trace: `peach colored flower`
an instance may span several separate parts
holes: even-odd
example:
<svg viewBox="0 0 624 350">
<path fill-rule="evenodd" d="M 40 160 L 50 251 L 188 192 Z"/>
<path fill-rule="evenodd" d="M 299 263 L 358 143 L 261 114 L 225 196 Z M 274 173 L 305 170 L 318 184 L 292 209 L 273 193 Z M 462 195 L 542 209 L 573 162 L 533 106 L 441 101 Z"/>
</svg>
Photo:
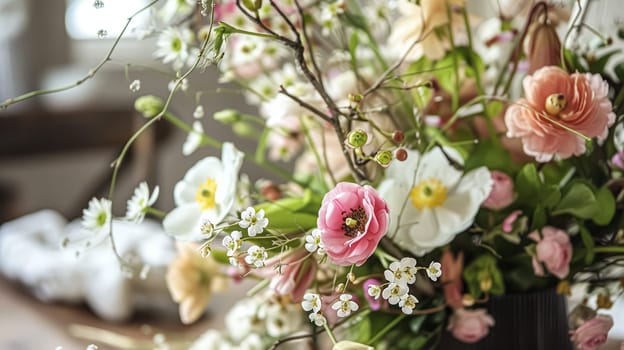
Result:
<svg viewBox="0 0 624 350">
<path fill-rule="evenodd" d="M 574 155 L 582 155 L 585 151 L 585 141 L 579 134 L 589 138 L 597 137 L 601 141 L 608 136 L 608 127 L 614 123 L 615 115 L 612 111 L 612 106 L 608 96 L 608 84 L 598 75 L 574 73 L 569 74 L 557 66 L 548 66 L 538 70 L 532 75 L 525 78 L 523 82 L 525 97 L 509 107 L 505 114 L 505 122 L 508 129 L 507 136 L 521 138 L 524 152 L 540 162 L 550 161 L 555 156 L 564 159 Z"/>
<path fill-rule="evenodd" d="M 606 342 L 608 333 L 613 326 L 613 320 L 611 316 L 607 315 L 599 315 L 582 324 L 581 326 L 572 332 L 571 340 L 576 344 L 579 350 L 593 350 L 604 344 Z"/>
<path fill-rule="evenodd" d="M 220 276 L 219 271 L 219 266 L 210 256 L 204 257 L 199 253 L 198 246 L 192 243 L 188 244 L 178 243 L 177 247 L 179 254 L 177 258 L 171 262 L 168 268 L 166 276 L 166 283 L 173 300 L 179 304 L 179 312 L 181 320 L 184 324 L 189 324 L 197 320 L 202 314 L 211 297 L 212 293 L 224 290 L 226 287 L 226 279 Z"/>
<path fill-rule="evenodd" d="M 360 266 L 372 255 L 382 237 L 386 234 L 388 226 L 388 208 L 385 201 L 380 197 L 376 190 L 369 186 L 362 186 L 352 183 L 342 182 L 325 195 L 318 215 L 317 226 L 322 231 L 321 238 L 327 254 L 334 264 L 345 266 L 355 264 Z"/>
<path fill-rule="evenodd" d="M 563 230 L 550 226 L 546 226 L 541 229 L 542 238 L 536 230 L 529 234 L 529 238 L 537 242 L 536 250 L 536 254 L 532 259 L 534 271 L 537 276 L 543 276 L 545 273 L 541 264 L 544 263 L 548 271 L 558 278 L 563 279 L 569 274 L 569 266 L 572 255 L 572 246 L 570 242 L 569 235 Z"/>
<path fill-rule="evenodd" d="M 498 210 L 506 207 L 512 203 L 514 199 L 514 184 L 512 179 L 505 173 L 494 170 L 490 172 L 493 183 L 492 189 L 486 200 L 482 203 L 482 207 Z"/>
<path fill-rule="evenodd" d="M 441 281 L 443 284 L 443 289 L 446 302 L 451 308 L 458 309 L 463 308 L 463 299 L 462 292 L 463 286 L 462 277 L 464 257 L 463 252 L 459 252 L 455 258 L 454 254 L 449 250 L 445 250 L 442 255 L 440 263 L 445 272 L 441 277 Z"/>
<path fill-rule="evenodd" d="M 449 319 L 448 330 L 452 333 L 454 337 L 463 342 L 468 343 L 475 343 L 485 337 L 489 332 L 489 327 L 494 325 L 495 321 L 487 312 L 485 309 L 481 309 L 469 310 L 461 308 L 462 309 L 456 309 L 453 314 Z"/>
</svg>

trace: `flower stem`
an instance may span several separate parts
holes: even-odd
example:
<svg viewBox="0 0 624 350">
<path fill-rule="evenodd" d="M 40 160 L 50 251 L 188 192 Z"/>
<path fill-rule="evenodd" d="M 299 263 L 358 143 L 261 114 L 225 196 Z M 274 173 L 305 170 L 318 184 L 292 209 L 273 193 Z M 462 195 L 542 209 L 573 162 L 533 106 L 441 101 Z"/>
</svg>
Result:
<svg viewBox="0 0 624 350">
<path fill-rule="evenodd" d="M 368 343 L 370 344 L 374 344 L 378 342 L 381 339 L 392 329 L 401 321 L 407 316 L 406 314 L 402 314 L 389 323 L 371 339 Z"/>
<path fill-rule="evenodd" d="M 146 213 L 156 216 L 160 218 L 164 218 L 166 216 L 166 212 L 163 211 L 152 207 L 147 207 L 146 209 Z"/>
<path fill-rule="evenodd" d="M 595 253 L 620 253 L 624 254 L 624 246 L 606 246 L 604 247 L 596 247 L 593 249 Z"/>
<path fill-rule="evenodd" d="M 323 325 L 324 328 L 332 343 L 332 344 L 336 345 L 337 344 L 337 340 L 336 340 L 335 336 L 332 331 L 329 327 L 326 321 Z"/>
</svg>

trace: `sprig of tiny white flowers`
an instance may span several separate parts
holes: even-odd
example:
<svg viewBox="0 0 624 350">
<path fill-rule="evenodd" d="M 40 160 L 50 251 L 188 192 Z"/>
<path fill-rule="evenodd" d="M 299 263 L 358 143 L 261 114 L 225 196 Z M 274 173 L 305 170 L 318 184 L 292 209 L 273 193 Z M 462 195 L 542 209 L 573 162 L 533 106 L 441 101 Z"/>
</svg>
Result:
<svg viewBox="0 0 624 350">
<path fill-rule="evenodd" d="M 266 252 L 265 248 L 257 246 L 258 245 L 253 245 L 247 250 L 247 254 L 245 257 L 245 261 L 247 264 L 255 266 L 257 268 L 263 267 L 268 257 L 268 253 Z"/>
<path fill-rule="evenodd" d="M 156 201 L 159 195 L 159 186 L 154 187 L 153 191 L 150 196 L 149 185 L 145 182 L 141 182 L 135 190 L 132 197 L 127 202 L 127 208 L 125 218 L 126 220 L 137 224 L 143 221 L 148 210 Z"/>
<path fill-rule="evenodd" d="M 326 323 L 326 319 L 320 312 L 322 305 L 321 298 L 319 294 L 311 293 L 306 293 L 303 298 L 303 300 L 301 303 L 302 309 L 307 312 L 311 312 L 309 315 L 309 320 L 317 326 L 324 326 Z"/>
<path fill-rule="evenodd" d="M 436 281 L 441 275 L 441 263 L 432 261 L 428 267 L 417 266 L 417 261 L 413 258 L 407 257 L 398 261 L 392 262 L 384 272 L 384 276 L 388 283 L 379 286 L 375 285 L 370 285 L 367 291 L 369 296 L 378 299 L 380 295 L 392 305 L 398 305 L 404 314 L 411 314 L 419 300 L 413 295 L 409 294 L 409 285 L 415 283 L 416 279 L 416 275 L 419 270 L 425 270 L 427 275 L 432 281 Z"/>
<path fill-rule="evenodd" d="M 342 318 L 347 317 L 353 312 L 357 311 L 359 308 L 358 304 L 352 300 L 352 295 L 345 293 L 340 295 L 339 300 L 337 301 L 331 306 L 333 310 L 337 310 L 337 316 Z"/>
<path fill-rule="evenodd" d="M 311 253 L 316 252 L 320 255 L 326 254 L 323 243 L 321 240 L 321 236 L 322 232 L 320 229 L 315 229 L 305 236 L 305 240 L 306 242 L 304 246 L 307 251 Z"/>
<path fill-rule="evenodd" d="M 269 221 L 268 219 L 264 217 L 265 214 L 263 209 L 260 209 L 257 213 L 253 207 L 249 207 L 241 213 L 241 219 L 238 223 L 239 226 L 244 229 L 246 228 L 248 232 L 248 236 L 253 237 L 259 234 L 261 234 L 268 225 Z"/>
</svg>

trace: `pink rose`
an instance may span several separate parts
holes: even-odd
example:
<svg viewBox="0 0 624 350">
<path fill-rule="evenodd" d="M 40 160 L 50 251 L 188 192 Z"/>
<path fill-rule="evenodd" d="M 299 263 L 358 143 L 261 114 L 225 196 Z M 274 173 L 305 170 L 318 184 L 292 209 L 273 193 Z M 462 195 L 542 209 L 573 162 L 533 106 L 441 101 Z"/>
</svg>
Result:
<svg viewBox="0 0 624 350">
<path fill-rule="evenodd" d="M 487 199 L 482 203 L 482 207 L 498 210 L 508 206 L 514 201 L 514 186 L 513 181 L 506 173 L 494 170 L 490 172 L 493 183 L 493 187 Z"/>
<path fill-rule="evenodd" d="M 444 271 L 441 277 L 446 304 L 455 309 L 463 308 L 463 299 L 462 292 L 463 286 L 462 279 L 463 263 L 464 259 L 463 252 L 459 252 L 456 258 L 450 250 L 445 250 L 442 255 L 440 262 Z"/>
<path fill-rule="evenodd" d="M 579 350 L 593 350 L 602 345 L 606 342 L 608 332 L 613 326 L 613 320 L 611 316 L 605 315 L 599 315 L 582 324 L 582 325 L 572 332 L 571 340 L 576 344 Z"/>
<path fill-rule="evenodd" d="M 608 136 L 608 127 L 615 122 L 615 115 L 612 111 L 612 106 L 608 96 L 608 83 L 598 75 L 574 73 L 569 74 L 557 66 L 547 66 L 538 70 L 532 75 L 526 77 L 523 82 L 526 97 L 509 106 L 505 114 L 505 122 L 508 129 L 507 137 L 521 137 L 524 152 L 540 162 L 550 161 L 555 155 L 562 159 L 575 155 L 582 155 L 585 151 L 585 140 L 578 135 L 570 131 L 570 129 L 590 138 L 596 137 L 602 141 Z"/>
<path fill-rule="evenodd" d="M 554 227 L 546 226 L 541 229 L 542 236 L 541 239 L 537 231 L 534 231 L 528 236 L 532 239 L 537 242 L 536 250 L 536 254 L 533 258 L 533 265 L 534 271 L 537 276 L 544 276 L 544 271 L 541 263 L 545 264 L 548 271 L 557 277 L 561 279 L 565 278 L 569 272 L 569 265 L 572 255 L 572 246 L 570 242 L 569 235 L 564 231 Z"/>
<path fill-rule="evenodd" d="M 314 279 L 317 269 L 316 261 L 312 258 L 306 258 L 308 252 L 304 249 L 298 249 L 284 254 L 277 255 L 269 259 L 265 263 L 265 267 L 253 270 L 254 274 L 267 279 L 271 279 L 269 287 L 278 295 L 287 296 L 291 296 L 293 302 L 301 302 L 306 291 Z"/>
<path fill-rule="evenodd" d="M 463 342 L 468 343 L 475 343 L 489 334 L 489 327 L 494 325 L 495 323 L 494 319 L 489 315 L 485 309 L 466 310 L 466 309 L 461 308 L 459 309 L 455 309 L 453 314 L 449 319 L 448 330 L 452 333 L 454 337 Z"/>
<path fill-rule="evenodd" d="M 318 217 L 317 226 L 322 232 L 321 238 L 327 254 L 334 264 L 345 266 L 355 264 L 360 266 L 372 255 L 381 239 L 386 233 L 388 225 L 388 208 L 386 203 L 371 186 L 362 186 L 352 183 L 342 182 L 324 196 Z"/>
</svg>

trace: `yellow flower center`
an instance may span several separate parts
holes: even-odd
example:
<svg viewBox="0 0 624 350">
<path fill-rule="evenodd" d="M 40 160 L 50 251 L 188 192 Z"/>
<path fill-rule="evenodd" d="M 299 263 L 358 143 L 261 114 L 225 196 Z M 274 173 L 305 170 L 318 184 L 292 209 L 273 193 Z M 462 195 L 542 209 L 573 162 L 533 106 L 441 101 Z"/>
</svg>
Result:
<svg viewBox="0 0 624 350">
<path fill-rule="evenodd" d="M 435 178 L 430 178 L 422 181 L 410 190 L 410 196 L 413 206 L 418 209 L 438 207 L 444 203 L 447 197 L 447 188 L 443 185 L 441 181 Z"/>
<path fill-rule="evenodd" d="M 560 93 L 550 94 L 546 99 L 545 104 L 545 109 L 548 114 L 554 116 L 558 116 L 561 111 L 567 106 L 567 101 L 564 95 Z"/>
<path fill-rule="evenodd" d="M 215 196 L 217 188 L 217 183 L 213 178 L 208 178 L 204 183 L 199 186 L 197 190 L 195 195 L 195 199 L 200 205 L 202 210 L 207 210 L 212 209 L 216 206 L 215 200 Z"/>
</svg>

